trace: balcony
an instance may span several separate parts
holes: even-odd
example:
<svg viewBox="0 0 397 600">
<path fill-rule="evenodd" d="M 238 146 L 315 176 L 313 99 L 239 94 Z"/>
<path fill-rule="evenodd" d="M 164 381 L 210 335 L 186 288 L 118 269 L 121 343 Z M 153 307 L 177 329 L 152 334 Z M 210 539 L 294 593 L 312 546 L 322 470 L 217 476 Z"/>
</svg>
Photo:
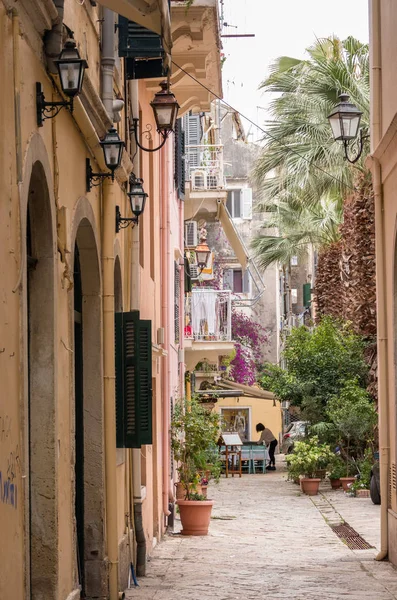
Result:
<svg viewBox="0 0 397 600">
<path fill-rule="evenodd" d="M 223 145 L 192 145 L 186 147 L 186 163 L 187 175 L 186 179 L 190 182 L 190 189 L 193 191 L 202 191 L 223 190 L 225 187 L 225 182 L 223 166 Z"/>
<path fill-rule="evenodd" d="M 194 289 L 190 297 L 187 298 L 186 315 L 185 339 L 200 342 L 210 342 L 231 341 L 231 290 L 198 290 Z"/>
</svg>

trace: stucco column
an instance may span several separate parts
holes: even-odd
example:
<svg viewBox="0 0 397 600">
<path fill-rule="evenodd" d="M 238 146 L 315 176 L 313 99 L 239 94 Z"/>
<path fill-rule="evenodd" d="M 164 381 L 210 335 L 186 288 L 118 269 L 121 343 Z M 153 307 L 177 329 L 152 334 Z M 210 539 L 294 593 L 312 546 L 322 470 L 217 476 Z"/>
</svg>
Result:
<svg viewBox="0 0 397 600">
<path fill-rule="evenodd" d="M 114 247 L 115 225 L 115 208 L 114 185 L 110 180 L 106 179 L 103 184 L 102 253 L 103 295 L 103 347 L 104 397 L 105 449 L 106 520 L 107 544 L 107 551 L 109 563 L 109 584 L 110 600 L 118 600 L 118 548 L 117 525 L 117 490 L 116 467 L 116 433 L 115 410 L 115 348 L 114 325 Z"/>
</svg>

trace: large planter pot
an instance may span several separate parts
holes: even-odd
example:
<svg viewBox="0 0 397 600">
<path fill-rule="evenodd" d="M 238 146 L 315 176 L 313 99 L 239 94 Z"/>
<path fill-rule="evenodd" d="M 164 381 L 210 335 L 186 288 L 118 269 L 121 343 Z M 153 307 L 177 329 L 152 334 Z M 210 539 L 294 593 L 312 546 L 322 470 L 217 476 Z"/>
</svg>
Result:
<svg viewBox="0 0 397 600">
<path fill-rule="evenodd" d="M 350 484 L 354 482 L 356 478 L 353 476 L 351 477 L 341 477 L 340 480 L 344 491 L 348 491 L 349 487 Z"/>
<path fill-rule="evenodd" d="M 300 482 L 301 484 L 301 488 L 303 492 L 304 493 L 310 496 L 317 495 L 319 487 L 321 480 L 320 478 L 301 478 Z"/>
<path fill-rule="evenodd" d="M 330 481 L 332 489 L 339 489 L 342 487 L 342 483 L 340 479 L 338 477 L 337 479 L 333 478 L 329 480 Z"/>
<path fill-rule="evenodd" d="M 210 522 L 212 507 L 215 501 L 209 500 L 204 501 L 184 500 L 178 500 L 177 503 L 179 508 L 182 525 L 182 529 L 181 534 L 183 535 L 202 536 L 207 535 Z"/>
</svg>

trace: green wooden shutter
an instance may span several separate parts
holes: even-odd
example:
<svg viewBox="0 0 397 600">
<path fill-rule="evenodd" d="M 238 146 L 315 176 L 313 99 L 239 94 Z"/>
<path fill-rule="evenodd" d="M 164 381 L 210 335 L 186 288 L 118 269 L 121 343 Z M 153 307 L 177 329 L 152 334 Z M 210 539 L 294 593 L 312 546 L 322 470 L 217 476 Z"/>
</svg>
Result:
<svg viewBox="0 0 397 600">
<path fill-rule="evenodd" d="M 185 173 L 186 169 L 185 164 L 185 133 L 182 126 L 182 119 L 178 119 L 176 123 L 175 134 L 174 159 L 175 163 L 175 185 L 179 199 L 184 201 L 185 195 Z"/>
<path fill-rule="evenodd" d="M 311 301 L 311 284 L 309 283 L 305 283 L 307 284 L 303 284 L 303 304 L 305 308 L 306 308 L 310 307 Z"/>
<path fill-rule="evenodd" d="M 133 311 L 126 313 L 116 313 L 116 429 L 117 447 L 139 448 L 144 444 L 152 444 L 152 380 L 151 321 L 139 320 L 139 311 Z"/>
<path fill-rule="evenodd" d="M 142 26 L 119 15 L 118 32 L 119 36 L 118 49 L 119 57 L 123 57 L 127 60 L 125 64 L 126 70 L 126 79 L 132 79 L 153 78 L 164 77 L 168 74 L 168 70 L 164 64 L 165 53 L 163 48 L 161 36 Z"/>
</svg>

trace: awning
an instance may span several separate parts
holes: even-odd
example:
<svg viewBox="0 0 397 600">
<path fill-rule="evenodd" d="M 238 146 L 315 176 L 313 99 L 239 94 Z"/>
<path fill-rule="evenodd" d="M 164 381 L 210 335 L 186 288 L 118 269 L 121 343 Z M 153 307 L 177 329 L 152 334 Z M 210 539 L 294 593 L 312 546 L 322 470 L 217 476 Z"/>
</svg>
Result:
<svg viewBox="0 0 397 600">
<path fill-rule="evenodd" d="M 250 386 L 226 380 L 222 380 L 218 385 L 231 390 L 240 390 L 245 396 L 249 396 L 273 401 L 275 397 L 273 393 L 254 386 Z"/>
<path fill-rule="evenodd" d="M 214 390 L 207 389 L 209 390 L 197 390 L 193 393 L 200 398 L 204 397 L 207 398 L 216 398 L 214 399 L 220 398 L 239 397 L 244 396 L 244 392 L 237 390 L 213 389 Z"/>
<path fill-rule="evenodd" d="M 227 209 L 222 202 L 219 206 L 219 219 L 221 223 L 224 230 L 226 236 L 236 256 L 238 261 L 241 265 L 243 269 L 247 268 L 249 259 L 247 250 L 239 234 L 236 229 Z"/>
<path fill-rule="evenodd" d="M 161 35 L 164 49 L 167 55 L 171 54 L 172 43 L 170 14 L 168 0 L 99 0 L 100 4 L 136 23 L 152 31 Z"/>
</svg>

